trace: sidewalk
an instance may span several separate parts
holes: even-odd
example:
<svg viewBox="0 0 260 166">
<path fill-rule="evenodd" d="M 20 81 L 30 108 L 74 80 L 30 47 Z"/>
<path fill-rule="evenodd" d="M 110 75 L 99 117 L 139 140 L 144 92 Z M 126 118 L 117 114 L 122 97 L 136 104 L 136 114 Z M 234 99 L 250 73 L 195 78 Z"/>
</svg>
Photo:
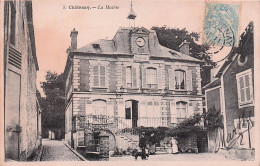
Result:
<svg viewBox="0 0 260 166">
<path fill-rule="evenodd" d="M 66 147 L 62 141 L 56 140 L 43 139 L 42 141 L 43 147 L 43 153 L 42 151 L 41 161 L 82 161 L 79 157 L 72 152 L 68 147 Z"/>
</svg>

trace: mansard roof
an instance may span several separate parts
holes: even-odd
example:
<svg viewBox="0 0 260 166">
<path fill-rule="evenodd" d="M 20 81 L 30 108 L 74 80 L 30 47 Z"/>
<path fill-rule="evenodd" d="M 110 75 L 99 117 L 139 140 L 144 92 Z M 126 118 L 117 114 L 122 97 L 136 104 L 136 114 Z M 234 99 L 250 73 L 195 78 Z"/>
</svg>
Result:
<svg viewBox="0 0 260 166">
<path fill-rule="evenodd" d="M 97 40 L 86 45 L 74 51 L 74 52 L 98 54 L 109 55 L 133 55 L 133 53 L 131 53 L 131 49 L 130 36 L 132 33 L 144 35 L 147 35 L 149 39 L 150 55 L 150 57 L 157 58 L 163 58 L 181 61 L 190 61 L 195 62 L 202 63 L 202 61 L 187 55 L 183 54 L 179 52 L 160 45 L 155 31 L 153 30 L 146 30 L 148 29 L 141 27 L 143 28 L 133 28 L 135 29 L 127 28 L 119 28 L 119 29 L 112 40 L 102 39 Z"/>
</svg>

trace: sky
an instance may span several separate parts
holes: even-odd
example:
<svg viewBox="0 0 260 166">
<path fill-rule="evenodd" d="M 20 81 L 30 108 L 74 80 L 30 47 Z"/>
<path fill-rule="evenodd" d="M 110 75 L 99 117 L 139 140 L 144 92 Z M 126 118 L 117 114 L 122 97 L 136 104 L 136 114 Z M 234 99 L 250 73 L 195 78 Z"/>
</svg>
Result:
<svg viewBox="0 0 260 166">
<path fill-rule="evenodd" d="M 37 86 L 43 96 L 42 90 L 40 87 L 40 82 L 44 81 L 47 70 L 58 72 L 56 73 L 61 74 L 64 70 L 67 57 L 66 51 L 70 44 L 70 32 L 74 27 L 78 32 L 78 49 L 89 43 L 99 39 L 112 39 L 119 27 L 129 27 L 129 22 L 127 16 L 130 10 L 130 0 L 57 0 L 35 0 L 33 3 L 33 14 L 36 45 L 36 52 L 40 69 L 39 70 L 37 76 Z M 153 26 L 165 26 L 173 28 L 185 28 L 190 32 L 199 32 L 202 36 L 205 10 L 205 1 L 171 1 L 163 0 L 159 1 L 151 0 L 133 0 L 133 10 L 137 15 L 135 23 L 135 26 L 142 27 L 149 29 Z M 239 36 L 250 22 L 259 19 L 259 2 L 239 2 L 240 5 Z M 97 7 L 97 8 L 88 10 L 84 9 L 69 9 L 70 6 L 86 6 Z M 118 9 L 96 9 L 99 7 L 97 6 L 105 8 L 107 5 L 114 6 L 118 6 Z M 223 55 L 214 57 L 215 60 L 221 59 Z"/>
</svg>

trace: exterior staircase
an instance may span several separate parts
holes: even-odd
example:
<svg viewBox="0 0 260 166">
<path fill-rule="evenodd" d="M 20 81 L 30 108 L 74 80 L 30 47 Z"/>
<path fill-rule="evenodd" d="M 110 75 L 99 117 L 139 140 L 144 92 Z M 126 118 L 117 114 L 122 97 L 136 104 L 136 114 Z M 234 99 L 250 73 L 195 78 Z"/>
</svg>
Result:
<svg viewBox="0 0 260 166">
<path fill-rule="evenodd" d="M 126 150 L 129 148 L 133 149 L 137 149 L 138 148 L 139 140 L 139 136 L 138 134 L 134 134 L 130 132 L 118 132 L 114 135 L 116 135 L 117 146 L 119 149 Z"/>
</svg>

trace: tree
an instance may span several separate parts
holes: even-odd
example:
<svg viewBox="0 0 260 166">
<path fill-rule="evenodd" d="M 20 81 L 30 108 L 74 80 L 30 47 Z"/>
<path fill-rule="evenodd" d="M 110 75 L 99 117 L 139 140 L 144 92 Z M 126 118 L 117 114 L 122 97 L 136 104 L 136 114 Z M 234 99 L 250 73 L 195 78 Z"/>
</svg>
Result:
<svg viewBox="0 0 260 166">
<path fill-rule="evenodd" d="M 49 130 L 53 131 L 57 137 L 55 138 L 60 139 L 64 138 L 65 126 L 65 111 L 64 113 L 65 97 L 64 98 L 65 88 L 64 77 L 63 73 L 59 75 L 55 72 L 52 72 L 48 71 L 45 77 L 47 81 L 41 82 L 41 86 L 46 96 L 47 97 L 41 97 L 40 101 L 42 109 L 42 119 L 43 137 L 46 137 Z"/>
<path fill-rule="evenodd" d="M 239 44 L 237 49 L 237 53 L 241 55 L 241 59 L 240 60 L 244 61 L 247 55 L 255 54 L 254 53 L 254 27 L 253 22 L 250 22 L 248 26 L 246 27 L 245 32 L 243 32 L 240 38 Z"/>
<path fill-rule="evenodd" d="M 210 131 L 215 130 L 217 128 L 221 128 L 225 127 L 223 125 L 223 115 L 222 115 L 220 110 L 216 110 L 215 106 L 211 107 L 206 113 L 204 113 L 205 126 L 209 132 Z"/>
</svg>

